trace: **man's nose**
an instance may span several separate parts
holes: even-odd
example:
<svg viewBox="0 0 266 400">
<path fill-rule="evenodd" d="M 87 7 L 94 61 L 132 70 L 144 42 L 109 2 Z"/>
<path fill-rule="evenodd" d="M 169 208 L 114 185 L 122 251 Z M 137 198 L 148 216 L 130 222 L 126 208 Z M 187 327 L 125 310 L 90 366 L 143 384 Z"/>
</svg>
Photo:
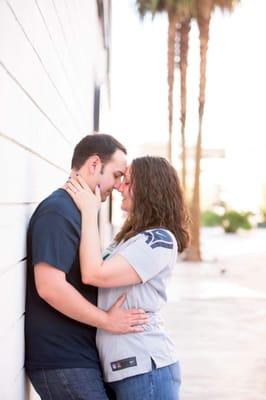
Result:
<svg viewBox="0 0 266 400">
<path fill-rule="evenodd" d="M 114 186 L 114 189 L 119 190 L 117 191 L 121 192 L 122 182 L 121 181 L 117 181 Z"/>
</svg>

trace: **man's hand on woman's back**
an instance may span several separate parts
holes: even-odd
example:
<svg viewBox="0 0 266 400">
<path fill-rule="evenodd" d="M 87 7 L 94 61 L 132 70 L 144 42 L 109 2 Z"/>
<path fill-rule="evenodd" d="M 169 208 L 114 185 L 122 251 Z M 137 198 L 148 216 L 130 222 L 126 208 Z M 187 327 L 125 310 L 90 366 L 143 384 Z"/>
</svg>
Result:
<svg viewBox="0 0 266 400">
<path fill-rule="evenodd" d="M 142 326 L 148 322 L 148 317 L 144 310 L 140 309 L 129 309 L 129 310 L 122 308 L 122 306 L 126 299 L 126 294 L 122 294 L 114 304 L 107 312 L 107 319 L 104 323 L 103 329 L 112 333 L 121 334 L 132 333 L 143 332 L 144 330 Z"/>
</svg>

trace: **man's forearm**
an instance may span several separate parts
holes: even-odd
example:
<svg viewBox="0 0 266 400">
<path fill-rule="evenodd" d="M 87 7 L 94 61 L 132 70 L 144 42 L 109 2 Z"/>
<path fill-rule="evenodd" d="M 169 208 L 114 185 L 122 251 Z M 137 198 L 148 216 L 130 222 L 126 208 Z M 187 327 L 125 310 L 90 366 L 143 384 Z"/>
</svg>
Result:
<svg viewBox="0 0 266 400">
<path fill-rule="evenodd" d="M 71 285 L 66 281 L 61 282 L 57 282 L 57 284 L 44 293 L 42 297 L 47 303 L 60 312 L 65 315 L 75 320 L 91 326 L 99 328 L 106 329 L 108 316 L 107 313 L 101 310 L 88 301 Z"/>
<path fill-rule="evenodd" d="M 46 263 L 40 263 L 35 266 L 35 281 L 37 292 L 41 298 L 58 311 L 72 319 L 88 325 L 106 330 L 113 333 L 129 333 L 143 331 L 137 325 L 141 325 L 147 322 L 147 318 L 144 310 L 133 309 L 131 310 L 126 310 L 122 307 L 126 299 L 125 295 L 120 296 L 111 308 L 106 312 L 98 308 L 85 299 L 71 284 L 67 282 L 64 272 L 57 269 Z"/>
</svg>

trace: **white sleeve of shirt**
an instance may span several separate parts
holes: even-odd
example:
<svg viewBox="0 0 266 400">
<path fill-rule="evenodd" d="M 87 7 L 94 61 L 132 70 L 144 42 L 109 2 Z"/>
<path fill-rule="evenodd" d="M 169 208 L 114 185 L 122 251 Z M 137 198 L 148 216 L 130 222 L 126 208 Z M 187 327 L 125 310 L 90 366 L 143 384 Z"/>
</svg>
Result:
<svg viewBox="0 0 266 400">
<path fill-rule="evenodd" d="M 160 228 L 149 230 L 142 232 L 136 236 L 136 240 L 132 241 L 129 245 L 117 253 L 124 257 L 135 270 L 140 277 L 143 283 L 148 281 L 157 275 L 171 263 L 173 255 L 176 254 L 176 249 L 177 245 L 174 236 L 168 230 Z"/>
</svg>

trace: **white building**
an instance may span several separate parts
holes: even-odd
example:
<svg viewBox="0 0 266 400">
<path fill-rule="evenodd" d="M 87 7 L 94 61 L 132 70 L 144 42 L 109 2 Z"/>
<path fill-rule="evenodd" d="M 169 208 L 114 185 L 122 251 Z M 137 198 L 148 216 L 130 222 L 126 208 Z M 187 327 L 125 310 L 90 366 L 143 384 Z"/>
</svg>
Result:
<svg viewBox="0 0 266 400">
<path fill-rule="evenodd" d="M 0 196 L 0 232 L 1 240 L 0 273 L 0 400 L 25 400 L 33 397 L 26 388 L 24 372 L 24 309 L 26 254 L 25 240 L 27 223 L 32 212 L 40 200 L 64 182 L 70 168 L 70 161 L 74 145 L 85 135 L 99 127 L 99 87 L 103 88 L 100 98 L 106 97 L 106 83 L 108 60 L 108 51 L 109 1 L 83 0 L 0 0 L 0 165 L 2 178 Z"/>
</svg>

